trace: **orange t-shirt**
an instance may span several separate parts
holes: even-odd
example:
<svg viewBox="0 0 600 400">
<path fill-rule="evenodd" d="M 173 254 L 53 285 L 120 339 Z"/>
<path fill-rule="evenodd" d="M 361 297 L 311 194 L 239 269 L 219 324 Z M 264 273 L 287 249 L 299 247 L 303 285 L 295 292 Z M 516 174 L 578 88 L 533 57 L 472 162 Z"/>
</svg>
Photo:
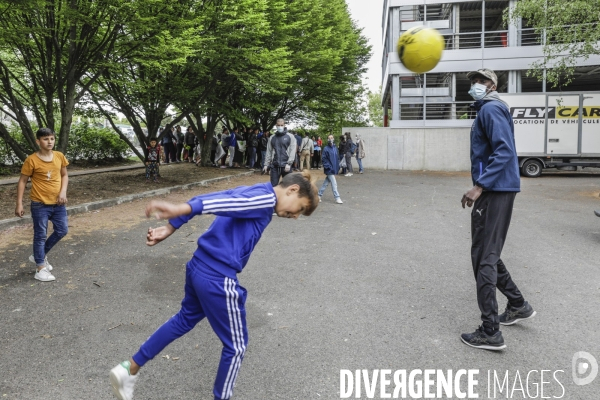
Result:
<svg viewBox="0 0 600 400">
<path fill-rule="evenodd" d="M 31 177 L 32 186 L 30 194 L 31 200 L 49 205 L 57 204 L 57 198 L 60 192 L 62 179 L 61 176 L 61 168 L 66 167 L 69 163 L 63 154 L 57 151 L 53 151 L 53 157 L 52 161 L 44 161 L 35 153 L 27 157 L 22 167 L 21 174 Z"/>
</svg>

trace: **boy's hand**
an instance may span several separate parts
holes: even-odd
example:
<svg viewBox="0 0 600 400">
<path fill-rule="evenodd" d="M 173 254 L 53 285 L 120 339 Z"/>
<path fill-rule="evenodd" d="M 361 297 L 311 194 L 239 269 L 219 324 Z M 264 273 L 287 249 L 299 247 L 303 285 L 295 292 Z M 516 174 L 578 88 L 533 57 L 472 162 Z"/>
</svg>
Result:
<svg viewBox="0 0 600 400">
<path fill-rule="evenodd" d="M 57 204 L 60 205 L 66 205 L 68 201 L 65 193 L 59 193 L 59 195 L 57 198 Z"/>
<path fill-rule="evenodd" d="M 15 209 L 15 215 L 22 218 L 24 214 L 23 204 L 17 204 L 16 208 Z"/>
<path fill-rule="evenodd" d="M 169 219 L 177 217 L 183 215 L 190 214 L 192 210 L 190 205 L 186 203 L 176 205 L 168 202 L 163 201 L 159 201 L 153 200 L 147 205 L 146 210 L 146 216 L 150 218 L 153 214 L 157 219 Z"/>
<path fill-rule="evenodd" d="M 147 239 L 146 245 L 152 246 L 162 241 L 167 238 L 176 230 L 172 225 L 168 224 L 162 227 L 154 228 L 148 228 Z"/>
</svg>

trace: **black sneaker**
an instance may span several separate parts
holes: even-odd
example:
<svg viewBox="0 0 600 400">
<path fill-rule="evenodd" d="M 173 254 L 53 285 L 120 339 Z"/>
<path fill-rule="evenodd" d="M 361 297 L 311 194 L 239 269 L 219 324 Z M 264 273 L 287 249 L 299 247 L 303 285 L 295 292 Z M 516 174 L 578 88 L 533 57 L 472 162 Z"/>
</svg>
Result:
<svg viewBox="0 0 600 400">
<path fill-rule="evenodd" d="M 526 300 L 524 304 L 521 308 L 512 307 L 509 302 L 504 312 L 499 316 L 500 324 L 505 325 L 511 325 L 523 320 L 533 318 L 536 314 L 536 310 L 535 312 Z"/>
<path fill-rule="evenodd" d="M 465 333 L 461 335 L 461 340 L 467 345 L 472 347 L 496 351 L 505 349 L 506 347 L 503 340 L 502 333 L 499 331 L 492 336 L 487 335 L 481 325 L 475 332 L 471 333 Z"/>
</svg>

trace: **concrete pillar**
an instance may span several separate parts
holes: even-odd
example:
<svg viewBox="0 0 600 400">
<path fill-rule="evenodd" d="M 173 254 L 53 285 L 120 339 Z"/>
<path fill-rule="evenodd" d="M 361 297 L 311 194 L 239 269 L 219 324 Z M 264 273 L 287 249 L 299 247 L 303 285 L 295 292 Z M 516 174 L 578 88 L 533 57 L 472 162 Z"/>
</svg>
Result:
<svg viewBox="0 0 600 400">
<path fill-rule="evenodd" d="M 452 73 L 451 86 L 451 93 L 452 99 L 451 110 L 451 114 L 450 119 L 456 119 L 456 113 L 457 115 L 456 108 L 456 102 L 455 104 L 456 98 L 456 73 Z"/>
<path fill-rule="evenodd" d="M 390 15 L 390 19 L 389 23 L 391 35 L 392 42 L 390 47 L 395 51 L 398 41 L 400 37 L 401 28 L 400 11 L 400 7 L 396 7 L 391 10 Z"/>
<path fill-rule="evenodd" d="M 399 75 L 393 75 L 392 80 L 391 102 L 392 104 L 392 120 L 400 120 L 400 79 Z"/>
<path fill-rule="evenodd" d="M 460 5 L 458 4 L 454 4 L 453 7 L 453 12 L 454 18 L 453 29 L 454 33 L 459 34 L 460 32 Z M 455 35 L 453 38 L 453 43 L 451 49 L 459 49 L 459 45 L 460 39 L 459 35 Z"/>
<path fill-rule="evenodd" d="M 518 37 L 520 20 L 519 20 L 518 24 L 516 23 L 510 23 L 508 27 L 508 45 L 509 47 L 520 46 L 519 42 Z M 513 10 L 517 2 L 517 0 L 510 0 L 509 3 L 509 10 Z"/>
<path fill-rule="evenodd" d="M 508 93 L 520 93 L 521 91 L 521 75 L 520 71 L 512 70 L 508 72 Z"/>
</svg>

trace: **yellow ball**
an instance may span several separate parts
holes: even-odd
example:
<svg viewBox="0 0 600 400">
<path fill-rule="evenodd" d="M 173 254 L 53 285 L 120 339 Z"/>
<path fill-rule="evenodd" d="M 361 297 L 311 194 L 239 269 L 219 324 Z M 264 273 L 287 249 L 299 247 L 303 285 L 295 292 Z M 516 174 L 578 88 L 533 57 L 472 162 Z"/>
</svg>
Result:
<svg viewBox="0 0 600 400">
<path fill-rule="evenodd" d="M 406 68 L 415 73 L 425 73 L 433 69 L 438 63 L 442 56 L 443 51 L 445 47 L 445 41 L 441 34 L 435 29 L 420 26 L 411 28 L 402 34 L 398 42 L 397 49 L 401 61 Z"/>
</svg>

